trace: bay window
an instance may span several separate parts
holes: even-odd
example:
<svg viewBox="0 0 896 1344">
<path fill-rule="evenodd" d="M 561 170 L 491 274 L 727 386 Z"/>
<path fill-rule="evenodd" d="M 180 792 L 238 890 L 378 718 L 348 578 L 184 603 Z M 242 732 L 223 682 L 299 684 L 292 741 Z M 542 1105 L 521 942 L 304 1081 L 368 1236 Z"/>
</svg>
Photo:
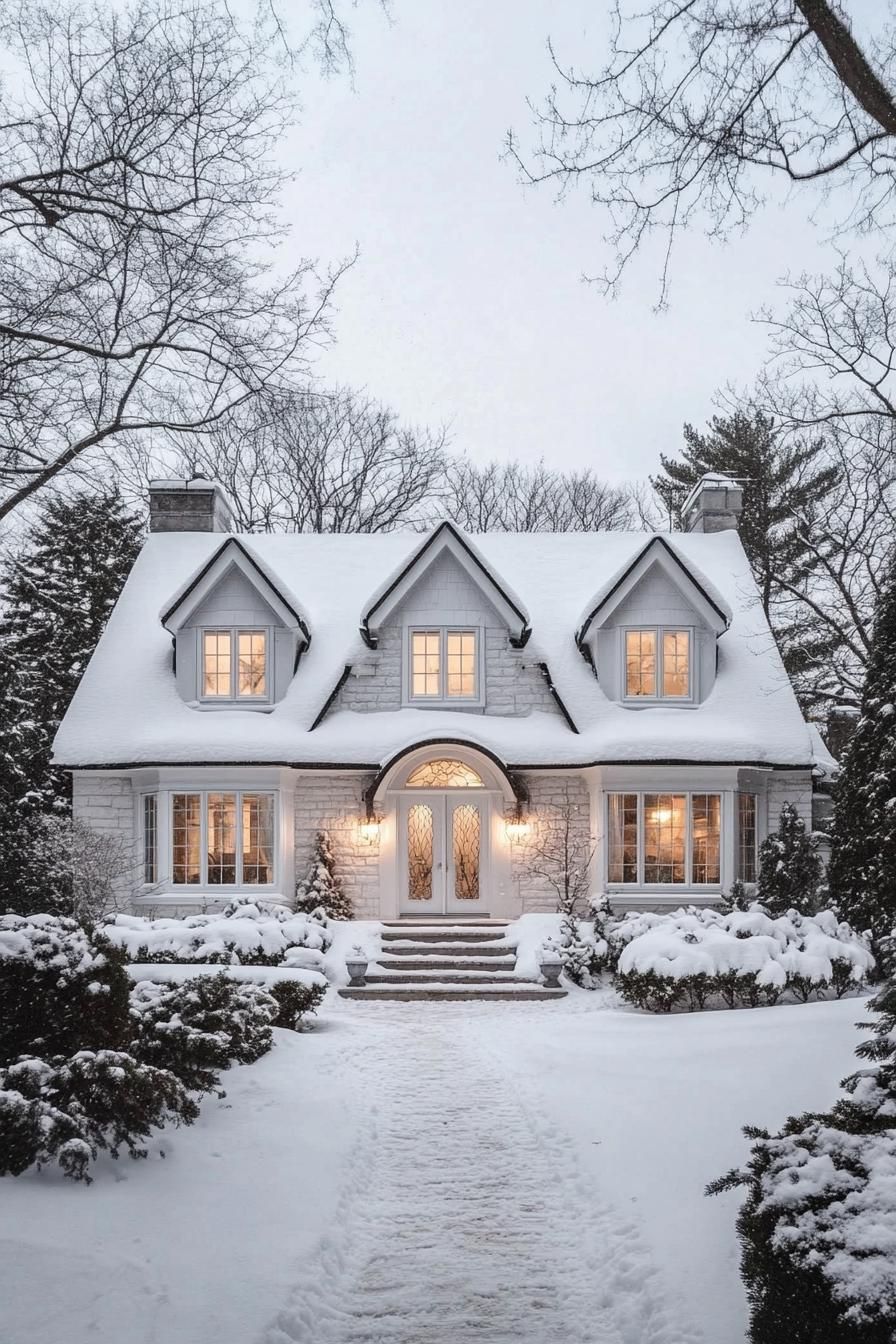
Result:
<svg viewBox="0 0 896 1344">
<path fill-rule="evenodd" d="M 268 886 L 274 883 L 274 793 L 215 791 L 211 792 L 177 792 L 172 795 L 171 824 L 172 881 L 174 885 L 242 886 Z"/>
<path fill-rule="evenodd" d="M 413 701 L 474 700 L 479 699 L 478 634 L 477 630 L 435 628 L 410 631 L 409 699 Z"/>
<path fill-rule="evenodd" d="M 158 863 L 158 817 L 157 796 L 153 794 L 146 794 L 143 798 L 143 881 L 148 884 L 155 883 L 157 879 Z"/>
<path fill-rule="evenodd" d="M 610 793 L 608 797 L 608 880 L 610 884 L 678 885 L 718 885 L 721 880 L 721 795 L 717 793 Z"/>
<path fill-rule="evenodd" d="M 268 694 L 267 634 L 265 630 L 234 629 L 201 630 L 200 698 L 207 701 L 222 700 L 265 700 Z"/>
<path fill-rule="evenodd" d="M 656 627 L 624 630 L 624 675 L 625 697 L 629 699 L 688 699 L 691 694 L 691 632 L 686 629 Z"/>
</svg>

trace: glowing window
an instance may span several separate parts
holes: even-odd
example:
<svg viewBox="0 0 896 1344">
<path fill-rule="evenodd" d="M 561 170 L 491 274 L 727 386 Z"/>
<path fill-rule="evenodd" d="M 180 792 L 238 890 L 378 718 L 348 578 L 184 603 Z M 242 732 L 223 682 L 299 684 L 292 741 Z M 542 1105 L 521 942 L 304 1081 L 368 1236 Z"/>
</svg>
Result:
<svg viewBox="0 0 896 1344">
<path fill-rule="evenodd" d="M 146 794 L 143 801 L 143 845 L 144 869 L 143 880 L 147 883 L 154 883 L 157 879 L 157 799 L 155 794 Z"/>
<path fill-rule="evenodd" d="M 209 792 L 172 795 L 172 882 L 178 885 L 264 886 L 274 883 L 274 793 Z"/>
<path fill-rule="evenodd" d="M 634 697 L 643 696 L 656 696 L 656 632 L 652 630 L 628 630 L 626 634 L 626 695 Z"/>
<path fill-rule="evenodd" d="M 693 794 L 691 800 L 691 881 L 695 884 L 717 884 L 720 880 L 720 794 Z"/>
<path fill-rule="evenodd" d="M 410 699 L 415 700 L 476 700 L 478 693 L 478 655 L 477 632 L 473 630 L 432 629 L 411 631 L 410 640 Z"/>
<path fill-rule="evenodd" d="M 683 795 L 658 794 L 644 796 L 644 882 L 650 884 L 684 884 L 686 876 L 687 797 Z"/>
<path fill-rule="evenodd" d="M 268 682 L 267 667 L 267 633 L 263 630 L 234 630 L 203 630 L 202 635 L 202 681 L 201 694 L 203 699 L 264 699 L 267 695 Z"/>
<path fill-rule="evenodd" d="M 426 788 L 483 788 L 483 780 L 473 768 L 460 761 L 451 759 L 441 759 L 424 763 L 416 768 L 407 779 L 407 787 Z"/>
<path fill-rule="evenodd" d="M 627 698 L 686 699 L 691 695 L 691 634 L 687 629 L 630 629 L 625 631 L 625 694 Z"/>
<path fill-rule="evenodd" d="M 757 862 L 757 799 L 755 794 L 747 793 L 739 793 L 737 797 L 738 805 L 738 866 L 737 875 L 743 882 L 756 882 Z"/>
<path fill-rule="evenodd" d="M 614 883 L 636 883 L 638 878 L 638 794 L 611 794 L 609 798 L 609 860 L 608 879 Z"/>
<path fill-rule="evenodd" d="M 672 794 L 614 794 L 608 794 L 607 830 L 608 880 L 611 884 L 696 885 L 718 885 L 721 880 L 721 795 L 716 793 Z"/>
</svg>

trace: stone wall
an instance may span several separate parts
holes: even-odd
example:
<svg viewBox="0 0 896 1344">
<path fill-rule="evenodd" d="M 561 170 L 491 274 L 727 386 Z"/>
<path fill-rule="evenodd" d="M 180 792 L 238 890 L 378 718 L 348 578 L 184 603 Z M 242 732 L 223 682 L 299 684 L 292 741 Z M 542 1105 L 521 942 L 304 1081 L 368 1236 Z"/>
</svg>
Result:
<svg viewBox="0 0 896 1344">
<path fill-rule="evenodd" d="M 535 660 L 527 651 L 514 649 L 510 644 L 507 629 L 488 625 L 483 631 L 485 646 L 485 714 L 519 716 L 536 711 L 559 714 L 559 709 Z M 390 711 L 402 708 L 403 629 L 399 626 L 389 626 L 381 632 L 377 647 L 355 663 L 331 710 L 346 709 L 363 712 Z"/>
<path fill-rule="evenodd" d="M 558 831 L 569 815 L 571 826 L 570 854 L 574 862 L 585 862 L 592 846 L 588 784 L 582 776 L 532 774 L 524 777 L 529 793 L 527 816 L 531 829 L 527 838 L 513 844 L 511 854 L 511 878 L 518 895 L 520 913 L 554 913 L 557 909 L 558 899 L 557 892 L 545 875 L 533 872 L 533 865 L 543 869 L 548 866 L 539 850 L 548 849 L 553 856 L 550 866 L 553 871 L 559 871 L 562 855 L 559 845 Z"/>
<path fill-rule="evenodd" d="M 301 880 L 307 871 L 313 852 L 316 833 L 322 829 L 328 832 L 339 876 L 353 904 L 355 918 L 374 919 L 380 916 L 379 873 L 379 841 L 369 842 L 360 835 L 359 821 L 364 809 L 363 795 L 372 782 L 372 776 L 355 774 L 321 774 L 297 777 L 295 791 L 295 868 L 297 880 Z"/>
<path fill-rule="evenodd" d="M 122 868 L 114 883 L 117 898 L 122 905 L 128 902 L 140 877 L 140 863 L 135 836 L 134 798 L 131 780 L 123 776 L 109 776 L 93 772 L 77 772 L 73 772 L 73 814 L 75 819 L 117 842 L 120 848 Z"/>
</svg>

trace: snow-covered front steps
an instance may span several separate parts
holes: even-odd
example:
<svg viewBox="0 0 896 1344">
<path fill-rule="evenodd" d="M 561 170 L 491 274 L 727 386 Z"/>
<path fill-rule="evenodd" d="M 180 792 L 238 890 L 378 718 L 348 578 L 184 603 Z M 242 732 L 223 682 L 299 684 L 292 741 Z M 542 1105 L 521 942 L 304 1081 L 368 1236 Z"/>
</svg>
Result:
<svg viewBox="0 0 896 1344">
<path fill-rule="evenodd" d="M 369 969 L 364 986 L 342 988 L 339 992 L 343 998 L 403 1001 L 536 1000 L 565 997 L 565 990 L 548 988 L 539 982 L 515 975 L 516 957 L 514 948 L 504 940 L 508 925 L 505 921 L 483 920 L 464 922 L 454 920 L 447 922 L 410 923 L 406 921 L 386 923 L 381 934 L 382 951 L 375 965 Z"/>
</svg>

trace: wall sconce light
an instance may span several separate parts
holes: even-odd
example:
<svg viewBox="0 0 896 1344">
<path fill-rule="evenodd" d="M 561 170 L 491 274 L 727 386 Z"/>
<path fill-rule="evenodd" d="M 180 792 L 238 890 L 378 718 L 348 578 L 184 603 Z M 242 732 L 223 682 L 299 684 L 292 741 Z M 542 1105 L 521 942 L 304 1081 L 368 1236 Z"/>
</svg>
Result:
<svg viewBox="0 0 896 1344">
<path fill-rule="evenodd" d="M 521 841 L 530 831 L 531 827 L 529 822 L 522 816 L 522 803 L 517 803 L 516 809 L 505 821 L 506 834 L 511 843 Z"/>
<path fill-rule="evenodd" d="M 365 814 L 361 819 L 359 825 L 360 836 L 363 842 L 372 845 L 379 841 L 381 822 L 381 818 L 374 814 Z"/>
</svg>

